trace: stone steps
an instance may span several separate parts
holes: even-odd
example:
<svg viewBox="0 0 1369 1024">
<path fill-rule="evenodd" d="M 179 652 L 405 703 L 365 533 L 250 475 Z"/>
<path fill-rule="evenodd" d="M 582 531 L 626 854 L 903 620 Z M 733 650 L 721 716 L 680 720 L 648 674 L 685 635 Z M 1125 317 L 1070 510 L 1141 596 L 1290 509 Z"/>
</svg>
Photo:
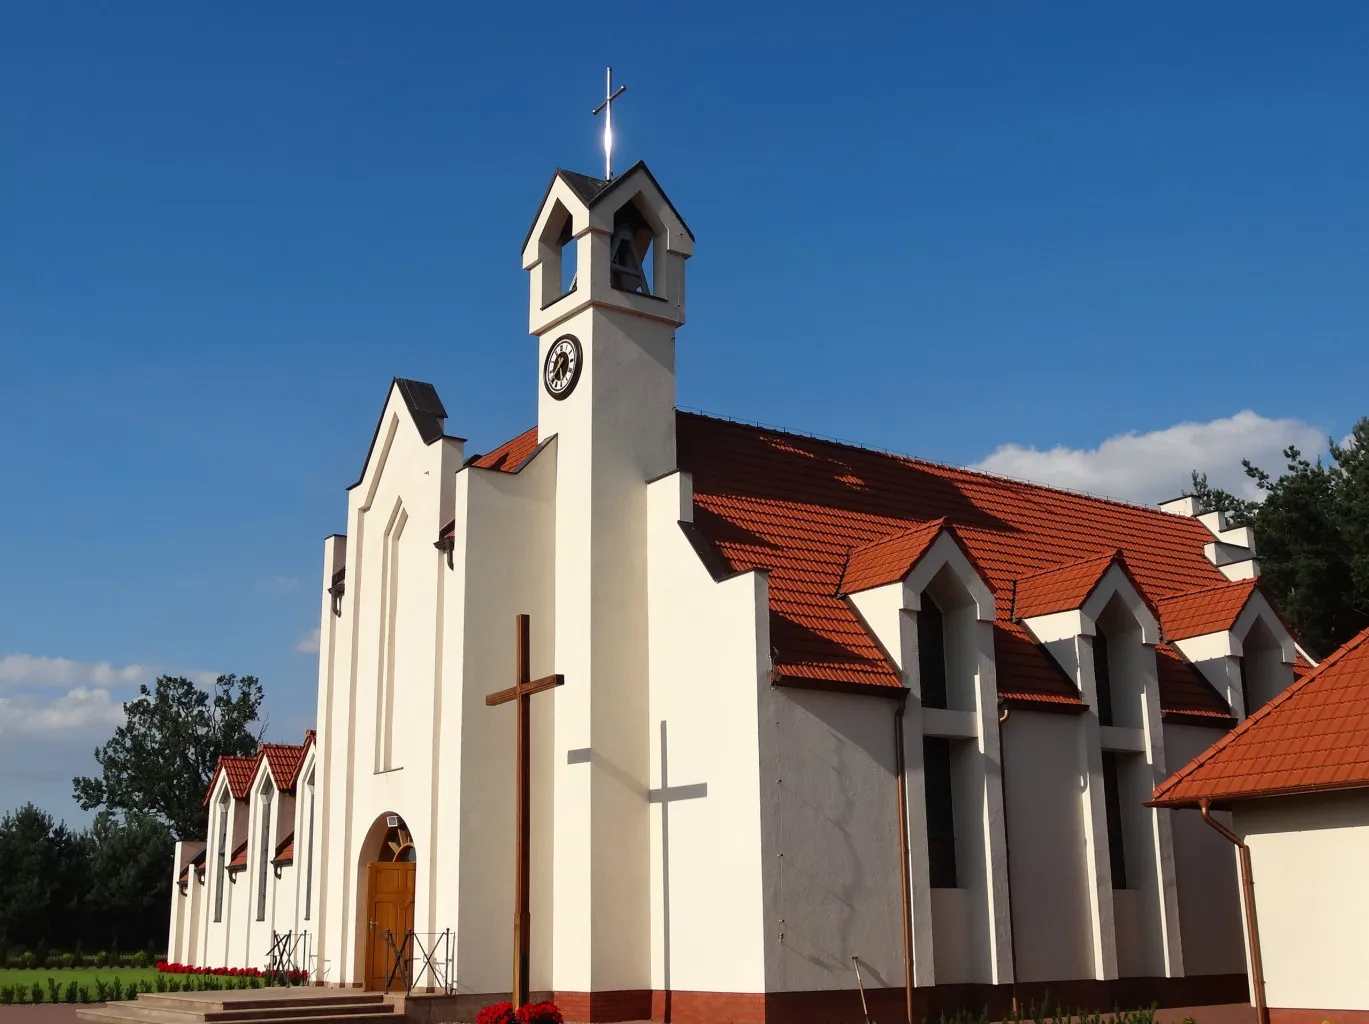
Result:
<svg viewBox="0 0 1369 1024">
<path fill-rule="evenodd" d="M 77 1017 L 97 1024 L 382 1024 L 395 1018 L 396 1005 L 381 993 L 311 988 L 267 989 L 185 993 L 142 993 L 135 1001 L 110 1003 L 77 1010 Z"/>
</svg>

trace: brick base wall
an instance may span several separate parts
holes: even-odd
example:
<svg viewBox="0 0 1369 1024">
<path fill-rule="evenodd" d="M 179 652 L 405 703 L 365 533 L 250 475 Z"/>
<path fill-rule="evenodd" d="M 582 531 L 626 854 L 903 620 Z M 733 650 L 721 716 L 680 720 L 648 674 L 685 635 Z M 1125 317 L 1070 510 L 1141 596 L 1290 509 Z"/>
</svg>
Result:
<svg viewBox="0 0 1369 1024">
<path fill-rule="evenodd" d="M 596 1024 L 648 1020 L 662 1024 L 863 1024 L 865 1018 L 857 989 L 779 993 L 744 993 L 632 990 L 601 992 L 555 992 L 555 999 L 568 1021 Z M 943 1012 L 949 1016 L 962 1008 L 977 1012 L 987 1006 L 994 1021 L 1009 1015 L 1015 997 L 1021 1011 L 1033 1003 L 1059 1003 L 1067 1009 L 1110 1010 L 1117 1008 L 1196 1006 L 1249 1001 L 1245 974 L 1179 978 L 1129 978 L 1110 981 L 1082 980 L 1004 985 L 946 985 L 914 989 L 914 1013 L 916 1021 L 937 1021 Z M 905 991 L 902 987 L 865 990 L 871 1018 L 889 1024 L 905 1020 Z M 1337 1024 L 1369 1024 L 1369 1012 L 1359 1016 L 1302 1017 L 1272 1020 L 1270 1024 L 1319 1024 L 1328 1019 Z M 1274 1011 L 1309 1014 L 1313 1011 Z"/>
<path fill-rule="evenodd" d="M 1355 1010 L 1280 1008 L 1270 1007 L 1270 1024 L 1322 1024 L 1326 1022 L 1333 1024 L 1369 1024 L 1369 1009 Z"/>
</svg>

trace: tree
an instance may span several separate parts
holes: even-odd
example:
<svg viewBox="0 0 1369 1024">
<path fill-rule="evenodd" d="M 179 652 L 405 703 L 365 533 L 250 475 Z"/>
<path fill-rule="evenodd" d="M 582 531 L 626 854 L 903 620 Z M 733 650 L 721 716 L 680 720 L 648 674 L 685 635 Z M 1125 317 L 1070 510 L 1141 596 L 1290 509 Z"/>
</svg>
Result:
<svg viewBox="0 0 1369 1024">
<path fill-rule="evenodd" d="M 1254 527 L 1262 583 L 1269 588 L 1308 651 L 1321 658 L 1369 625 L 1369 418 L 1359 420 L 1345 446 L 1330 442 L 1330 463 L 1308 461 L 1296 447 L 1285 448 L 1286 472 L 1277 478 L 1245 459 L 1243 469 L 1263 494 L 1262 500 L 1250 501 L 1210 486 L 1204 474 L 1193 473 L 1194 494 L 1205 511 L 1224 510 L 1234 524 Z"/>
<path fill-rule="evenodd" d="M 201 802 L 220 755 L 252 755 L 257 749 L 265 724 L 254 733 L 264 692 L 256 676 L 220 675 L 209 694 L 184 677 L 158 677 L 152 690 L 142 684 L 137 698 L 124 704 L 126 720 L 94 755 L 102 770 L 101 778 L 81 777 L 73 779 L 75 798 L 85 810 L 100 808 L 121 811 L 132 818 L 151 815 L 166 824 L 177 839 L 203 839 L 207 820 Z"/>
<path fill-rule="evenodd" d="M 100 944 L 127 950 L 139 948 L 154 936 L 159 942 L 164 938 L 167 909 L 171 898 L 173 839 L 166 825 L 152 816 L 130 816 L 122 823 L 107 810 L 97 815 L 89 830 L 88 934 Z"/>
</svg>

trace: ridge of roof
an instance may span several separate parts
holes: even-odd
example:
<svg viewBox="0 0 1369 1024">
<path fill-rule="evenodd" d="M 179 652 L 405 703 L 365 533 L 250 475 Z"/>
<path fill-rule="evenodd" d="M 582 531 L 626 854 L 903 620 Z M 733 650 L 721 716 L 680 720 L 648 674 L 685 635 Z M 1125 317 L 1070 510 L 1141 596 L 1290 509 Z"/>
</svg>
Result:
<svg viewBox="0 0 1369 1024">
<path fill-rule="evenodd" d="M 868 445 L 846 439 L 813 433 L 807 433 L 762 422 L 717 414 L 694 408 L 677 406 L 676 413 L 727 424 L 758 429 L 781 436 L 827 444 L 868 454 L 879 455 L 937 469 L 965 474 L 991 481 L 996 481 L 1055 494 L 1064 494 L 1105 503 L 1171 520 L 1197 522 L 1164 511 L 1157 507 L 1129 501 L 1119 497 L 1100 494 L 987 471 L 972 467 L 937 461 L 895 450 Z"/>
<path fill-rule="evenodd" d="M 1177 797 L 1174 792 L 1209 765 L 1223 758 L 1224 753 L 1256 731 L 1283 708 L 1313 687 L 1349 656 L 1369 642 L 1369 628 L 1366 628 L 1324 659 L 1314 668 L 1285 689 L 1157 786 L 1152 793 L 1151 804 L 1167 806 L 1183 806 L 1195 804 L 1201 799 L 1225 799 L 1237 797 L 1256 797 L 1329 788 L 1343 788 L 1339 783 L 1288 786 L 1224 792 L 1219 789 L 1210 793 L 1194 793 Z M 1369 782 L 1341 780 L 1344 785 L 1365 785 Z"/>
</svg>

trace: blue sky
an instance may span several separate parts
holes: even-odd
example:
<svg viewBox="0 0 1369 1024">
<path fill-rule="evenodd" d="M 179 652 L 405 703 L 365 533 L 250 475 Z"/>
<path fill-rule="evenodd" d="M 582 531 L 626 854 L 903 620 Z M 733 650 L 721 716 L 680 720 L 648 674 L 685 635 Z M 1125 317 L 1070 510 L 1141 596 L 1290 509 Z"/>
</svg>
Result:
<svg viewBox="0 0 1369 1024">
<path fill-rule="evenodd" d="M 345 486 L 355 478 L 391 375 L 432 380 L 471 451 L 486 450 L 534 422 L 536 371 L 518 248 L 552 168 L 599 169 L 597 103 L 608 62 L 630 89 L 615 112 L 621 166 L 644 157 L 699 237 L 690 272 L 690 322 L 678 336 L 681 405 L 1153 502 L 1174 493 L 1194 465 L 1232 483 L 1242 454 L 1270 463 L 1290 439 L 1314 448 L 1367 413 L 1369 102 L 1369 7 L 1360 3 L 1002 4 L 632 6 L 239 4 L 217 10 L 172 3 L 10 5 L 0 46 L 0 494 L 0 809 L 30 798 L 77 822 L 68 779 L 85 770 L 133 684 L 158 672 L 255 672 L 267 685 L 272 738 L 292 739 L 313 722 L 316 656 L 303 648 L 318 619 L 322 537 L 344 528 Z"/>
</svg>

